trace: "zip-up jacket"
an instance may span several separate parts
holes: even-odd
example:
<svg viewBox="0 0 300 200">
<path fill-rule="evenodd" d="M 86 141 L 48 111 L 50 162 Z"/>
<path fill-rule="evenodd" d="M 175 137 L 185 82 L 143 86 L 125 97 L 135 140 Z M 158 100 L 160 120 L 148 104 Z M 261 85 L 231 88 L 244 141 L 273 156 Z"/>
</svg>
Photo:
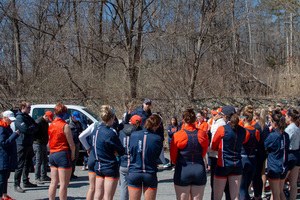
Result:
<svg viewBox="0 0 300 200">
<path fill-rule="evenodd" d="M 137 110 L 130 114 L 128 114 L 128 111 L 125 117 L 125 123 L 128 124 L 131 117 L 131 116 L 138 115 L 142 118 L 142 122 L 141 127 L 144 127 L 146 119 L 152 115 L 151 109 L 148 110 L 148 112 L 146 112 L 143 110 L 143 106 L 142 106 L 137 109 Z"/>
<path fill-rule="evenodd" d="M 43 117 L 42 115 L 41 117 L 39 117 L 36 121 L 36 122 L 39 126 L 39 128 L 34 134 L 34 143 L 37 144 L 41 144 L 46 146 L 48 142 L 49 139 L 48 132 L 49 125 Z"/>
<path fill-rule="evenodd" d="M 265 149 L 269 154 L 268 153 L 267 165 L 268 170 L 270 170 L 276 173 L 280 173 L 283 174 L 287 169 L 288 155 L 289 143 L 290 143 L 288 134 L 284 132 L 281 135 L 278 128 L 277 129 L 270 133 L 266 140 L 265 141 Z"/>
<path fill-rule="evenodd" d="M 178 164 L 179 163 L 183 165 L 190 164 L 198 163 L 199 164 L 203 164 L 203 158 L 206 154 L 208 148 L 209 142 L 207 134 L 203 130 L 199 129 L 196 129 L 195 125 L 193 124 L 188 124 L 190 125 L 186 125 L 184 129 L 179 131 L 175 133 L 172 139 L 170 150 L 170 155 L 171 159 L 174 164 Z"/>
<path fill-rule="evenodd" d="M 106 124 L 102 123 L 93 131 L 96 131 L 95 136 L 95 142 L 94 147 L 96 160 L 97 162 L 95 165 L 95 170 L 101 171 L 102 173 L 106 173 L 107 171 L 106 170 L 110 171 L 111 170 L 118 170 L 118 162 L 116 158 L 115 151 L 120 156 L 124 155 L 125 151 L 125 150 L 120 141 L 115 130 L 112 128 L 106 126 Z"/>
<path fill-rule="evenodd" d="M 230 127 L 230 123 L 227 123 L 227 124 L 218 128 L 214 136 L 213 140 L 211 144 L 211 149 L 217 151 L 218 149 L 218 156 L 217 165 L 221 166 L 222 167 L 233 167 L 242 166 L 241 157 L 241 152 L 242 144 L 248 141 L 250 136 L 249 132 L 244 129 L 243 127 L 239 126 L 238 125 L 237 131 L 235 131 Z"/>
<path fill-rule="evenodd" d="M 121 164 L 120 166 L 127 168 L 129 167 L 130 160 L 129 147 L 129 138 L 132 133 L 132 132 L 136 131 L 136 129 L 134 125 L 129 124 L 125 124 L 124 128 L 120 132 L 119 138 L 122 144 L 125 149 L 125 153 L 121 158 Z M 137 130 L 141 130 L 141 128 L 139 126 Z"/>
<path fill-rule="evenodd" d="M 18 164 L 17 161 L 17 149 L 15 140 L 20 136 L 15 132 L 13 132 L 9 125 L 2 120 L 0 120 L 0 170 L 12 170 L 17 169 Z"/>
<path fill-rule="evenodd" d="M 34 138 L 34 133 L 38 130 L 39 126 L 38 125 L 34 120 L 34 119 L 29 116 L 28 113 L 23 113 L 19 111 L 18 111 L 16 115 L 15 128 L 15 130 L 19 130 L 20 131 L 20 135 L 17 139 L 16 141 L 17 145 L 30 146 L 33 144 Z"/>
<path fill-rule="evenodd" d="M 151 131 L 144 128 L 143 130 L 133 132 L 130 137 L 129 140 L 129 147 L 130 159 L 129 172 L 144 173 L 153 173 L 157 172 L 157 159 L 158 159 L 162 149 L 163 145 L 163 143 L 160 136 L 156 134 Z"/>
<path fill-rule="evenodd" d="M 260 139 L 260 133 L 257 129 L 252 126 L 246 126 L 248 127 L 244 127 L 249 133 L 249 140 L 243 144 L 241 153 L 242 155 L 251 156 L 255 156 L 255 154 L 257 150 L 258 143 Z"/>
<path fill-rule="evenodd" d="M 174 134 L 175 133 L 178 131 L 178 126 L 170 125 L 169 124 L 167 128 L 168 138 L 168 143 L 171 144 L 171 141 Z"/>
<path fill-rule="evenodd" d="M 63 131 L 65 125 L 67 124 L 66 121 L 58 117 L 55 118 L 55 119 L 50 125 L 48 130 L 49 140 L 50 153 L 53 153 L 63 151 L 67 151 L 69 148 L 67 139 Z"/>
</svg>

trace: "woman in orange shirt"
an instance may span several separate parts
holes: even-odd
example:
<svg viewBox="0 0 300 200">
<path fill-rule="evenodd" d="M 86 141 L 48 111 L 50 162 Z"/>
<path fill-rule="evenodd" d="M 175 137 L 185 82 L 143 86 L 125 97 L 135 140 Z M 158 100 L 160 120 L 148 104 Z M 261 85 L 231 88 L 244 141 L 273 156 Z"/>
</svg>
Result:
<svg viewBox="0 0 300 200">
<path fill-rule="evenodd" d="M 55 120 L 51 123 L 48 130 L 49 140 L 50 153 L 49 158 L 49 162 L 51 170 L 51 182 L 49 188 L 49 200 L 54 200 L 56 195 L 56 190 L 59 182 L 60 184 L 59 195 L 59 199 L 67 199 L 67 190 L 69 183 L 71 175 L 72 170 L 72 166 L 71 161 L 75 159 L 75 145 L 72 136 L 71 130 L 69 126 L 64 119 L 67 119 L 67 108 L 63 104 L 59 103 L 54 107 L 54 112 L 56 116 Z"/>
<path fill-rule="evenodd" d="M 201 111 L 199 111 L 196 116 L 197 117 L 196 121 L 197 120 L 195 123 L 195 127 L 198 129 L 200 129 L 204 131 L 206 134 L 208 130 L 208 124 L 204 119 L 205 116 L 203 112 Z"/>
</svg>

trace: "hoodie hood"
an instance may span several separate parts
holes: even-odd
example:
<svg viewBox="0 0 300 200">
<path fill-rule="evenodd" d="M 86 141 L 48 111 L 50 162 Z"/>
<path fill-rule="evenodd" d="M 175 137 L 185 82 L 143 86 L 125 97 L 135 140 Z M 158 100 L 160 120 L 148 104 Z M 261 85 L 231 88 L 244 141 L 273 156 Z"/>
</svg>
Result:
<svg viewBox="0 0 300 200">
<path fill-rule="evenodd" d="M 0 119 L 0 126 L 6 128 L 9 126 L 4 120 Z"/>
</svg>

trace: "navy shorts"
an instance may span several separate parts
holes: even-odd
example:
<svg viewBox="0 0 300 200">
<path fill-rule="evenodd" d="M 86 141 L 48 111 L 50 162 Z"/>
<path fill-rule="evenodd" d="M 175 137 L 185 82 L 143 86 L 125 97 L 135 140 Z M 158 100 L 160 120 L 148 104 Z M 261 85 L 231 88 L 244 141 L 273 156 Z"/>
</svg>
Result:
<svg viewBox="0 0 300 200">
<path fill-rule="evenodd" d="M 274 171 L 270 170 L 268 170 L 268 179 L 275 181 L 280 180 L 284 180 L 286 178 L 288 171 L 289 170 L 285 170 L 285 172 L 283 173 L 275 173 Z"/>
<path fill-rule="evenodd" d="M 129 173 L 126 177 L 126 178 L 128 185 L 129 188 L 140 189 L 145 188 L 149 189 L 153 189 L 156 190 L 157 188 L 158 182 L 157 178 L 157 174 L 155 173 L 139 173 L 129 172 Z"/>
<path fill-rule="evenodd" d="M 105 179 L 103 178 L 118 179 L 119 177 L 119 170 L 118 166 L 113 164 L 109 167 L 101 167 L 101 164 L 100 163 L 96 161 L 95 163 L 95 167 L 94 167 L 96 175 L 96 178 L 101 178 Z"/>
<path fill-rule="evenodd" d="M 51 168 L 55 168 L 70 169 L 72 168 L 71 155 L 71 151 L 69 150 L 65 151 L 63 151 L 52 153 L 50 153 L 49 158 L 49 163 Z"/>
<path fill-rule="evenodd" d="M 95 166 L 95 161 L 96 163 L 95 156 L 93 149 L 92 152 L 91 150 L 88 158 L 87 166 L 88 164 L 88 171 L 91 173 L 95 173 L 95 168 L 94 170 Z"/>
<path fill-rule="evenodd" d="M 215 175 L 213 175 L 217 178 L 221 179 L 225 179 L 229 176 L 237 176 L 242 175 L 243 171 L 243 167 L 242 166 L 232 167 L 233 166 L 227 167 L 222 167 L 218 165 L 217 164 L 215 171 Z"/>
<path fill-rule="evenodd" d="M 180 164 L 176 164 L 175 168 L 174 179 L 174 184 L 180 186 L 184 186 L 195 185 L 200 186 L 205 185 L 207 180 L 206 175 L 205 166 L 204 168 L 204 163 L 202 164 L 189 164 L 185 165 L 185 166 Z"/>
</svg>

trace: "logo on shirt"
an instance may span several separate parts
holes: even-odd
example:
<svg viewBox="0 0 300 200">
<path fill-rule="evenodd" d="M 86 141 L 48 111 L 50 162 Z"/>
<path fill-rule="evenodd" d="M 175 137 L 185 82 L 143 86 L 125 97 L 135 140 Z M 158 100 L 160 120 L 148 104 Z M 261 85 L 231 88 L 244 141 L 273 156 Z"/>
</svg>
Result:
<svg viewBox="0 0 300 200">
<path fill-rule="evenodd" d="M 138 143 L 138 151 L 139 153 L 142 152 L 142 140 L 139 140 Z"/>
</svg>

